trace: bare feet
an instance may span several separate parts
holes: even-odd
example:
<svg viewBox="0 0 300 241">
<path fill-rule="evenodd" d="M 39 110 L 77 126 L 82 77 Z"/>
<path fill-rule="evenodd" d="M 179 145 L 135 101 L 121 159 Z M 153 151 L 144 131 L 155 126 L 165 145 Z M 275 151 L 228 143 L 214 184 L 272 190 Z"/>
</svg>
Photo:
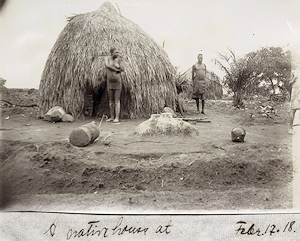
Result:
<svg viewBox="0 0 300 241">
<path fill-rule="evenodd" d="M 117 118 L 113 120 L 113 123 L 119 123 L 119 118 L 118 120 Z"/>
<path fill-rule="evenodd" d="M 106 122 L 110 122 L 114 120 L 111 118 L 110 118 L 106 120 Z"/>
</svg>

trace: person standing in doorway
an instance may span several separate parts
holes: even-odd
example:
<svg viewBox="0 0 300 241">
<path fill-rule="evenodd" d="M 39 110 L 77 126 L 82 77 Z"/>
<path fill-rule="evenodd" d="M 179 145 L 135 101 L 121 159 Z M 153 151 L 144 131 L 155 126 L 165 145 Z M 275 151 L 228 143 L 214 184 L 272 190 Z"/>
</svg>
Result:
<svg viewBox="0 0 300 241">
<path fill-rule="evenodd" d="M 113 123 L 118 123 L 119 121 L 120 109 L 120 98 L 122 86 L 122 73 L 124 73 L 125 67 L 124 69 L 124 64 L 120 56 L 119 57 L 119 53 L 115 48 L 111 48 L 110 51 L 111 55 L 106 57 L 105 59 L 105 63 L 107 80 L 107 88 L 109 100 L 110 118 L 106 121 L 113 121 Z"/>
<path fill-rule="evenodd" d="M 204 98 L 206 86 L 206 79 L 205 81 L 206 75 L 206 65 L 202 63 L 203 59 L 203 54 L 198 54 L 197 59 L 198 60 L 197 63 L 192 66 L 192 72 L 193 90 L 193 94 L 192 99 L 194 99 L 196 100 L 197 112 L 200 112 L 199 105 L 199 101 L 201 98 L 202 102 L 202 109 L 201 113 L 204 114 L 205 98 Z"/>
</svg>

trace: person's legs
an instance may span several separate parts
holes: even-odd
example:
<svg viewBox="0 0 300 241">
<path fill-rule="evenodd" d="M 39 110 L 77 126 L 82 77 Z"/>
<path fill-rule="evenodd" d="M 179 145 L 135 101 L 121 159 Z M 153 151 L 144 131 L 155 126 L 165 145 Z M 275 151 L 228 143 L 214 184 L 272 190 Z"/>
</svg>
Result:
<svg viewBox="0 0 300 241">
<path fill-rule="evenodd" d="M 293 128 L 293 124 L 296 110 L 294 109 L 292 109 L 291 112 L 290 116 L 289 129 L 288 134 L 294 134 Z"/>
<path fill-rule="evenodd" d="M 114 123 L 118 123 L 119 121 L 120 107 L 120 101 L 116 102 L 115 103 L 115 114 L 116 112 L 115 119 L 113 121 Z"/>
<path fill-rule="evenodd" d="M 115 116 L 115 119 L 113 121 L 114 123 L 118 123 L 119 122 L 120 108 L 120 97 L 121 91 L 122 90 L 119 89 L 115 90 L 115 114 L 116 112 Z"/>
<path fill-rule="evenodd" d="M 182 112 L 184 112 L 181 101 L 179 100 L 179 96 L 176 100 L 176 103 L 178 110 L 182 117 L 184 117 L 184 113 Z"/>
<path fill-rule="evenodd" d="M 199 98 L 195 98 L 196 102 L 197 112 L 201 111 L 199 109 Z"/>
<path fill-rule="evenodd" d="M 112 89 L 108 90 L 109 104 L 110 114 L 110 118 L 106 121 L 110 122 L 108 121 L 113 121 L 114 119 L 114 94 L 115 90 L 110 90 Z"/>
<path fill-rule="evenodd" d="M 204 111 L 205 104 L 205 100 L 203 98 L 202 101 L 202 112 L 200 113 L 205 114 Z"/>
</svg>

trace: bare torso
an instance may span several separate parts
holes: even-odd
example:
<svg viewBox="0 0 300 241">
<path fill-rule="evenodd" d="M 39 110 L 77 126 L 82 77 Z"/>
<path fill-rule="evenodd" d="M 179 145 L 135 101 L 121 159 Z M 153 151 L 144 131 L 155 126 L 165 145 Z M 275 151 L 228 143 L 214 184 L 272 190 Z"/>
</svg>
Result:
<svg viewBox="0 0 300 241">
<path fill-rule="evenodd" d="M 108 89 L 120 89 L 121 87 L 121 72 L 125 70 L 124 69 L 121 59 L 117 58 L 113 58 L 110 56 L 105 59 L 106 70 L 107 72 Z"/>
<path fill-rule="evenodd" d="M 202 64 L 196 63 L 193 67 L 193 78 L 200 80 L 204 80 L 206 75 L 206 68 L 205 64 L 201 63 Z"/>
</svg>

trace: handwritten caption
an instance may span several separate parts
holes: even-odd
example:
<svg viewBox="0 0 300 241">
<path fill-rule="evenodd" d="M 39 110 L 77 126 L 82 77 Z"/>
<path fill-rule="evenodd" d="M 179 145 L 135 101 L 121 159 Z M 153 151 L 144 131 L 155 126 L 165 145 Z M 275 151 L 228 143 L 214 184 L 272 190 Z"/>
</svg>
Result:
<svg viewBox="0 0 300 241">
<path fill-rule="evenodd" d="M 259 227 L 254 223 L 248 224 L 247 222 L 243 221 L 238 221 L 236 224 L 240 226 L 235 230 L 236 234 L 243 235 L 254 235 L 258 236 L 269 235 L 271 236 L 276 234 L 285 233 L 296 233 L 295 225 L 296 221 L 291 221 L 287 222 L 282 225 L 274 224 L 269 224 L 265 226 L 267 227 Z"/>
<path fill-rule="evenodd" d="M 123 216 L 122 218 L 121 216 L 113 227 L 101 226 L 101 220 L 88 221 L 86 228 L 82 228 L 76 229 L 72 228 L 68 229 L 65 233 L 66 240 L 70 240 L 74 238 L 89 237 L 97 236 L 98 237 L 108 238 L 110 236 L 114 236 L 119 235 L 117 236 L 128 234 L 136 235 L 138 234 L 143 235 L 147 235 L 148 232 L 153 232 L 156 234 L 171 234 L 172 220 L 170 220 L 167 224 L 159 225 L 153 230 L 148 227 L 137 226 L 133 226 L 125 224 Z M 53 237 L 57 234 L 56 230 L 58 226 L 58 219 L 56 219 L 50 226 L 48 230 L 43 234 Z"/>
</svg>

